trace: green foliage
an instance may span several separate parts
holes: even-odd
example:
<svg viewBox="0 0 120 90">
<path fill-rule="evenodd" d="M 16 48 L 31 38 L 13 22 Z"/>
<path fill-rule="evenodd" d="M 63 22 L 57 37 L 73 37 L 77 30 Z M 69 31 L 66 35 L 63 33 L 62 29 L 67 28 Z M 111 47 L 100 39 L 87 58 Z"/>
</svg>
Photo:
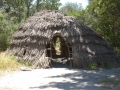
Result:
<svg viewBox="0 0 120 90">
<path fill-rule="evenodd" d="M 14 30 L 17 30 L 18 25 L 13 24 L 9 22 L 6 20 L 5 19 L 2 13 L 0 13 L 0 51 L 2 51 L 6 50 L 9 45 L 9 42 L 13 33 L 16 31 Z"/>
<path fill-rule="evenodd" d="M 0 13 L 0 21 L 2 21 L 4 17 L 2 13 Z"/>
<path fill-rule="evenodd" d="M 6 36 L 7 38 L 7 31 L 5 30 L 6 26 L 6 21 L 5 23 L 4 18 L 2 14 L 0 12 L 0 50 L 5 50 L 7 47 L 8 45 L 7 40 Z"/>
<path fill-rule="evenodd" d="M 5 18 L 9 20 L 10 20 L 15 23 L 19 23 L 24 19 L 28 17 L 27 15 L 29 15 L 29 10 L 28 10 L 30 7 L 31 3 L 33 0 L 32 1 L 30 0 L 6 0 L 5 4 L 4 5 L 4 10 L 5 8 L 4 12 L 6 16 Z M 28 3 L 26 2 L 29 1 Z M 29 3 L 29 7 L 28 5 Z M 27 8 L 28 6 L 29 8 Z M 7 9 L 7 13 L 6 11 Z"/>
<path fill-rule="evenodd" d="M 114 68 L 113 63 L 107 62 L 109 61 L 105 61 L 103 62 L 102 63 L 102 64 L 100 68 L 104 68 L 109 69 L 110 68 Z"/>
<path fill-rule="evenodd" d="M 94 62 L 92 62 L 86 65 L 87 70 L 88 69 L 98 69 L 97 64 Z"/>
<path fill-rule="evenodd" d="M 74 3 L 68 2 L 62 7 L 61 7 L 59 11 L 65 14 L 72 16 L 77 17 L 79 13 L 77 12 L 83 9 L 81 4 Z"/>
<path fill-rule="evenodd" d="M 87 9 L 83 10 L 85 9 L 83 9 L 81 4 L 73 3 L 68 3 L 70 2 L 66 3 L 63 7 L 61 7 L 59 11 L 63 13 L 68 15 L 73 16 L 83 22 L 88 26 L 93 28 L 99 25 L 98 24 L 98 23 L 96 18 L 90 13 L 89 13 Z"/>
<path fill-rule="evenodd" d="M 115 51 L 116 50 L 119 55 L 120 53 L 120 47 L 115 47 Z"/>
<path fill-rule="evenodd" d="M 108 69 L 117 67 L 117 65 L 113 65 L 115 64 L 108 62 L 110 61 L 102 60 L 104 62 L 99 62 L 99 66 L 97 62 L 90 62 L 85 64 L 85 68 L 88 69 L 93 69 L 91 70 L 100 69 Z"/>
<path fill-rule="evenodd" d="M 3 5 L 3 2 L 4 1 L 0 0 L 0 9 Z"/>
<path fill-rule="evenodd" d="M 36 0 L 36 9 L 37 11 L 44 10 L 58 10 L 59 6 L 61 5 L 60 0 Z"/>
<path fill-rule="evenodd" d="M 30 8 L 31 10 L 33 0 L 25 0 L 24 2 L 25 4 L 26 9 L 27 7 L 26 12 L 28 13 L 25 14 L 27 19 L 29 17 L 31 13 Z M 23 1 L 24 0 L 22 0 L 22 1 Z M 21 5 L 21 4 L 20 3 L 20 5 Z M 24 10 L 25 10 L 25 9 L 24 8 Z"/>
<path fill-rule="evenodd" d="M 58 7 L 62 4 L 58 2 L 60 2 L 60 0 L 44 0 L 44 4 L 43 2 L 44 6 L 43 7 L 48 10 L 58 10 Z"/>
<path fill-rule="evenodd" d="M 60 50 L 61 46 L 61 42 L 59 37 L 58 37 L 55 44 L 55 48 L 56 52 L 62 52 Z"/>
<path fill-rule="evenodd" d="M 119 29 L 120 21 L 120 16 L 119 18 L 120 12 L 120 1 L 118 0 L 112 1 L 114 0 L 92 0 L 89 5 L 87 9 L 88 12 L 92 15 L 93 15 L 96 20 L 97 20 L 98 24 L 99 25 L 95 25 L 94 28 L 92 25 L 92 29 L 93 28 L 106 38 L 114 47 L 119 47 L 120 43 L 120 27 Z"/>
</svg>

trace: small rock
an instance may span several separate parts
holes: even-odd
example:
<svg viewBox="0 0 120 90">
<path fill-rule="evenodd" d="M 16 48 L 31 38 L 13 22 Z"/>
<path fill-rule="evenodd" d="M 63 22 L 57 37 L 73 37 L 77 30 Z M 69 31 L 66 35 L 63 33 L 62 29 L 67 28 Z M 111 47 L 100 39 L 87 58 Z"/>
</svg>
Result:
<svg viewBox="0 0 120 90">
<path fill-rule="evenodd" d="M 21 71 L 30 71 L 33 70 L 27 67 L 20 67 Z"/>
</svg>

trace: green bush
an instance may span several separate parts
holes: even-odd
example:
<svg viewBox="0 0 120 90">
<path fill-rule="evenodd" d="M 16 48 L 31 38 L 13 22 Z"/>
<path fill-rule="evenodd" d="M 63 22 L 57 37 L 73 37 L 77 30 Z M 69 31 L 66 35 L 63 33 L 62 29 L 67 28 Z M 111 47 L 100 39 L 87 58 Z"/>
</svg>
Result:
<svg viewBox="0 0 120 90">
<path fill-rule="evenodd" d="M 111 88 L 113 90 L 119 90 L 120 88 L 120 79 L 116 78 L 111 78 L 103 80 L 100 82 L 101 86 L 108 88 Z"/>
<path fill-rule="evenodd" d="M 12 22 L 5 20 L 5 19 L 2 13 L 0 13 L 0 51 L 2 51 L 6 50 L 9 45 L 9 42 L 13 33 L 17 30 L 18 26 L 18 24 L 13 24 Z"/>
<path fill-rule="evenodd" d="M 118 47 L 113 48 L 115 49 L 118 54 L 120 54 L 120 48 Z"/>
<path fill-rule="evenodd" d="M 85 68 L 88 69 L 98 69 L 97 65 L 98 64 L 94 62 L 90 62 L 86 64 Z"/>
<path fill-rule="evenodd" d="M 117 63 L 113 62 L 110 62 L 104 59 L 102 63 L 101 61 L 101 66 L 98 68 L 110 69 L 110 68 L 114 68 L 118 66 Z"/>
<path fill-rule="evenodd" d="M 3 20 L 4 17 L 2 13 L 0 13 L 0 21 Z"/>
<path fill-rule="evenodd" d="M 99 66 L 96 62 L 90 62 L 86 64 L 85 63 L 85 68 L 88 69 L 93 69 L 91 70 L 100 69 L 107 69 L 114 68 L 118 65 L 115 66 L 113 63 L 107 62 L 109 61 L 104 60 L 104 62 L 101 62 Z"/>
</svg>

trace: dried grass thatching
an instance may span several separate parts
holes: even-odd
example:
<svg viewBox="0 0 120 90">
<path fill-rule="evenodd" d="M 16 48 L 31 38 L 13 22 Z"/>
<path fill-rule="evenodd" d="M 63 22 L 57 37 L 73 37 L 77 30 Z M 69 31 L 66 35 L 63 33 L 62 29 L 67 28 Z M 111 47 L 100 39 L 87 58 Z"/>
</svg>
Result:
<svg viewBox="0 0 120 90">
<path fill-rule="evenodd" d="M 46 45 L 51 42 L 50 41 L 56 33 L 58 33 L 64 38 L 65 42 L 70 44 L 72 48 L 72 59 L 73 67 L 78 67 L 76 68 L 83 67 L 84 67 L 85 64 L 91 62 L 95 62 L 100 63 L 106 61 L 114 63 L 116 62 L 116 55 L 113 49 L 110 45 L 104 38 L 94 31 L 88 27 L 78 20 L 73 17 L 62 14 L 57 11 L 43 11 L 41 12 L 35 13 L 35 14 L 27 19 L 24 23 L 20 25 L 18 31 L 16 31 L 12 38 L 11 43 L 10 41 L 10 46 L 9 50 L 13 52 L 16 55 L 22 57 L 25 61 L 29 61 L 33 62 L 34 65 L 44 68 L 49 67 L 51 61 L 50 61 L 48 57 L 47 59 L 45 54 L 46 50 Z"/>
</svg>

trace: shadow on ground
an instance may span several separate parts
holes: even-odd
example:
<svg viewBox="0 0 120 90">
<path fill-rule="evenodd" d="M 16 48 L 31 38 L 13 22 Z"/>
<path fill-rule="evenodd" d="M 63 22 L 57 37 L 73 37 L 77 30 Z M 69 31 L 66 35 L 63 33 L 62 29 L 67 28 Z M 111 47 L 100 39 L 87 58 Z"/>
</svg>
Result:
<svg viewBox="0 0 120 90">
<path fill-rule="evenodd" d="M 51 81 L 50 80 L 48 84 L 32 87 L 29 88 L 32 89 L 38 89 L 42 90 L 43 89 L 47 90 L 51 88 L 53 89 L 51 90 L 112 90 L 109 88 L 101 87 L 99 84 L 100 81 L 105 79 L 108 78 L 120 77 L 120 75 L 119 77 L 120 73 L 119 74 L 118 70 L 120 71 L 120 69 L 109 70 L 78 70 L 74 69 L 64 68 L 66 72 L 65 74 L 55 75 L 49 77 L 45 77 L 44 81 L 46 79 L 50 79 Z M 58 71 L 59 73 L 59 68 Z M 58 72 L 53 72 L 56 73 Z M 50 73 L 49 71 L 48 73 Z"/>
<path fill-rule="evenodd" d="M 64 68 L 69 69 L 70 67 L 71 66 L 66 63 L 65 64 L 57 62 L 52 62 L 52 68 Z"/>
</svg>

